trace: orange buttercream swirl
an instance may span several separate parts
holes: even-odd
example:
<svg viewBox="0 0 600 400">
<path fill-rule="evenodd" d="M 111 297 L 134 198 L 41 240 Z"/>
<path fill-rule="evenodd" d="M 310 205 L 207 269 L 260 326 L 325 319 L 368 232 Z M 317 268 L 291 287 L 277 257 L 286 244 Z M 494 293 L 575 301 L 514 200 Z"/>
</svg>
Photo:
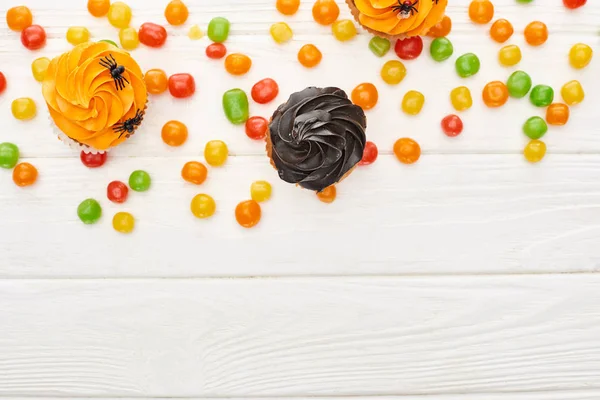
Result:
<svg viewBox="0 0 600 400">
<path fill-rule="evenodd" d="M 141 69 L 128 53 L 107 42 L 88 42 L 74 47 L 71 51 L 54 58 L 49 65 L 43 84 L 43 92 L 51 117 L 59 129 L 70 138 L 80 143 L 99 150 L 105 150 L 115 146 L 126 140 L 141 121 L 134 119 L 146 110 L 147 92 Z M 119 84 L 103 60 L 113 60 L 123 73 L 115 74 L 124 78 Z M 121 129 L 128 120 L 127 127 L 131 127 L 131 132 Z"/>
<path fill-rule="evenodd" d="M 412 0 L 413 4 L 412 11 L 408 12 L 403 16 L 399 11 L 400 6 L 406 1 L 402 0 L 354 0 L 355 5 L 359 13 L 359 21 L 362 25 L 375 31 L 384 33 L 391 36 L 400 35 L 413 36 L 424 35 L 436 24 L 443 18 L 445 9 L 449 0 Z"/>
</svg>

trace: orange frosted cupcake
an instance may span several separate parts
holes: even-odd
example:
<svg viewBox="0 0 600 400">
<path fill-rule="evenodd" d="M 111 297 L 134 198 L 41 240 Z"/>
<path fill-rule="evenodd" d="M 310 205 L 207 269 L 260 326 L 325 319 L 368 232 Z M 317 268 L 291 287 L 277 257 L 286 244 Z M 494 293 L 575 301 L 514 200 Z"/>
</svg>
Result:
<svg viewBox="0 0 600 400">
<path fill-rule="evenodd" d="M 71 146 L 91 153 L 104 152 L 120 144 L 132 136 L 143 121 L 148 96 L 141 69 L 128 53 L 107 42 L 88 42 L 76 46 L 72 50 L 53 59 L 50 64 L 42 86 L 43 94 L 52 120 L 56 127 L 59 138 Z"/>
<path fill-rule="evenodd" d="M 415 36 L 424 35 L 435 25 L 443 19 L 448 0 L 346 0 L 355 19 L 372 34 L 392 40 L 397 39 L 402 39 L 408 36 Z"/>
</svg>

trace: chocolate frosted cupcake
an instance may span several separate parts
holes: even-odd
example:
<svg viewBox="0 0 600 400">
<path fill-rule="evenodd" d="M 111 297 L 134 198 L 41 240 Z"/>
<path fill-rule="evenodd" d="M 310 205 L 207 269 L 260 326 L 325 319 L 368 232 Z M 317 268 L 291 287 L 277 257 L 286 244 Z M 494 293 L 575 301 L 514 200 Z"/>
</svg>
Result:
<svg viewBox="0 0 600 400">
<path fill-rule="evenodd" d="M 297 184 L 303 188 L 319 192 L 345 178 L 362 158 L 366 140 L 365 132 L 366 126 L 366 118 L 362 109 L 351 102 L 343 90 L 331 87 L 325 88 L 310 87 L 291 95 L 288 101 L 277 109 L 272 117 L 267 138 L 267 152 L 281 179 L 287 182 Z"/>
</svg>

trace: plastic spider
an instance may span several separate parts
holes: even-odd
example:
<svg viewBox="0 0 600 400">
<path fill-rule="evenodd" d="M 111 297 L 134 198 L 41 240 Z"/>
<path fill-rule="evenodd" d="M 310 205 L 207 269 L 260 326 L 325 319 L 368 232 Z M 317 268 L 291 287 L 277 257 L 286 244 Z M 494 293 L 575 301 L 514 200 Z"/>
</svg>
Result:
<svg viewBox="0 0 600 400">
<path fill-rule="evenodd" d="M 129 81 L 122 75 L 125 71 L 125 67 L 121 65 L 118 65 L 111 53 L 109 56 L 106 56 L 98 63 L 109 70 L 112 77 L 114 81 L 117 90 L 122 90 L 125 86 L 125 82 L 129 85 Z"/>
<path fill-rule="evenodd" d="M 416 6 L 419 0 L 417 0 L 413 3 L 411 0 L 407 0 L 403 1 L 402 0 L 398 0 L 398 5 L 392 6 L 392 11 L 397 12 L 399 17 L 403 19 L 408 18 L 415 13 L 418 13 Z"/>
<path fill-rule="evenodd" d="M 124 133 L 132 134 L 135 130 L 137 126 L 138 126 L 142 123 L 145 112 L 138 109 L 135 116 L 132 118 L 128 119 L 121 123 L 117 124 L 113 126 L 113 130 L 118 133 L 120 133 L 119 138 L 121 138 Z"/>
</svg>

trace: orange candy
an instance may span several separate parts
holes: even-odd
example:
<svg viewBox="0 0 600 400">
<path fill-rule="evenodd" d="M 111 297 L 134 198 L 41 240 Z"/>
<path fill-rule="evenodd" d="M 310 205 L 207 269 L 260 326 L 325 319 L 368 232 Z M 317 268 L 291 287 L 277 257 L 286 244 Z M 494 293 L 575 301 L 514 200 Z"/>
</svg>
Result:
<svg viewBox="0 0 600 400">
<path fill-rule="evenodd" d="M 330 25 L 337 20 L 339 15 L 340 11 L 339 7 L 334 0 L 316 0 L 314 5 L 312 9 L 312 13 L 314 20 L 318 23 L 322 25 Z"/>
<path fill-rule="evenodd" d="M 176 26 L 184 24 L 188 20 L 189 12 L 187 6 L 180 0 L 173 0 L 167 4 L 164 15 L 166 19 L 169 24 Z"/>
<path fill-rule="evenodd" d="M 90 14 L 95 17 L 101 17 L 106 16 L 108 12 L 110 7 L 110 0 L 88 0 L 87 8 Z"/>
<path fill-rule="evenodd" d="M 377 104 L 378 100 L 378 93 L 377 89 L 373 84 L 369 83 L 362 83 L 353 90 L 351 94 L 351 98 L 353 103 L 359 106 L 364 110 L 368 110 L 373 108 Z"/>
<path fill-rule="evenodd" d="M 321 202 L 328 203 L 332 203 L 336 199 L 337 191 L 336 187 L 335 185 L 331 185 L 320 192 L 317 192 L 316 194 L 318 198 Z"/>
<path fill-rule="evenodd" d="M 484 24 L 489 23 L 492 19 L 494 15 L 494 7 L 491 1 L 487 0 L 472 0 L 469 6 L 469 16 L 472 21 L 479 24 Z"/>
<path fill-rule="evenodd" d="M 225 68 L 230 74 L 235 75 L 243 75 L 247 73 L 250 69 L 252 65 L 252 60 L 247 56 L 243 54 L 239 53 L 234 53 L 227 56 L 225 60 Z"/>
<path fill-rule="evenodd" d="M 9 9 L 6 14 L 6 21 L 9 28 L 14 31 L 21 31 L 28 27 L 32 25 L 33 17 L 32 19 L 32 14 L 29 8 L 25 6 L 18 6 Z"/>
<path fill-rule="evenodd" d="M 164 125 L 162 129 L 161 134 L 162 139 L 167 145 L 176 147 L 184 144 L 187 139 L 188 135 L 188 130 L 185 124 L 179 121 L 172 120 L 168 122 Z"/>
<path fill-rule="evenodd" d="M 152 94 L 160 94 L 164 92 L 168 89 L 168 78 L 166 74 L 163 70 L 157 69 L 148 70 L 144 76 L 145 84 L 146 82 L 147 91 Z"/>
<path fill-rule="evenodd" d="M 512 25 L 508 20 L 504 19 L 499 19 L 493 23 L 490 29 L 490 35 L 492 39 L 499 43 L 503 43 L 507 41 L 514 33 L 514 29 Z"/>
<path fill-rule="evenodd" d="M 198 185 L 202 184 L 206 180 L 207 176 L 207 169 L 205 165 L 196 161 L 186 162 L 181 172 L 181 177 L 186 181 Z"/>
<path fill-rule="evenodd" d="M 311 44 L 307 44 L 300 49 L 298 53 L 298 61 L 304 66 L 308 68 L 313 68 L 321 62 L 322 58 L 322 54 L 319 49 L 315 46 Z"/>
<path fill-rule="evenodd" d="M 452 21 L 450 17 L 444 16 L 442 20 L 431 28 L 428 32 L 427 35 L 431 37 L 444 37 L 448 35 L 451 31 L 452 27 Z"/>
<path fill-rule="evenodd" d="M 498 81 L 488 82 L 484 88 L 482 93 L 482 97 L 485 104 L 489 107 L 499 107 L 503 105 L 507 102 L 509 96 L 509 92 L 507 86 L 502 82 Z"/>
<path fill-rule="evenodd" d="M 247 228 L 251 228 L 258 224 L 261 218 L 261 208 L 258 202 L 254 200 L 248 200 L 238 204 L 235 210 L 235 216 L 238 223 L 243 227 Z"/>
<path fill-rule="evenodd" d="M 393 148 L 394 153 L 400 162 L 407 164 L 412 164 L 419 160 L 421 154 L 421 150 L 419 144 L 415 141 L 409 138 L 401 138 L 396 141 Z"/>
<path fill-rule="evenodd" d="M 568 122 L 570 114 L 570 110 L 568 105 L 560 103 L 553 103 L 547 108 L 546 117 L 546 122 L 551 125 L 560 126 L 564 125 Z"/>
<path fill-rule="evenodd" d="M 13 180 L 16 185 L 22 187 L 33 185 L 37 181 L 38 172 L 36 168 L 32 165 L 26 162 L 24 162 L 17 165 L 16 166 L 13 171 Z"/>
<path fill-rule="evenodd" d="M 524 32 L 527 43 L 533 46 L 538 46 L 543 44 L 547 41 L 549 33 L 546 25 L 542 22 L 538 21 L 534 21 L 527 25 Z"/>
<path fill-rule="evenodd" d="M 297 12 L 300 5 L 300 0 L 276 0 L 276 7 L 279 12 L 285 15 L 292 15 L 296 13 Z"/>
</svg>

